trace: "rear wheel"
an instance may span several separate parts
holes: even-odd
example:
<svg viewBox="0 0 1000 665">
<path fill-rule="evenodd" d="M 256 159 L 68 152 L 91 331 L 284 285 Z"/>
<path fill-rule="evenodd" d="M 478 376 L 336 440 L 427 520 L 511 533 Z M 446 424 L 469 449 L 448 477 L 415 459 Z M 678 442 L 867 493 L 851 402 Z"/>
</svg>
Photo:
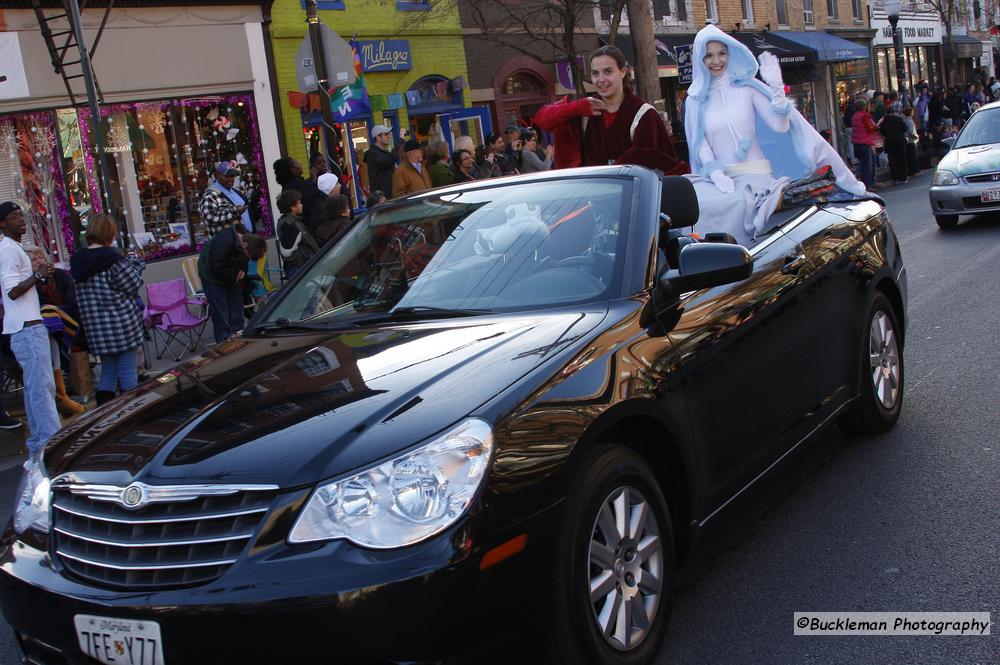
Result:
<svg viewBox="0 0 1000 665">
<path fill-rule="evenodd" d="M 935 220 L 940 229 L 951 229 L 957 226 L 959 219 L 959 215 L 943 215 L 939 216 L 935 216 Z"/>
<path fill-rule="evenodd" d="M 556 546 L 550 653 L 553 663 L 600 665 L 642 665 L 653 662 L 665 636 L 670 605 L 674 560 L 672 525 L 664 495 L 646 462 L 632 450 L 618 445 L 601 445 L 578 463 L 569 484 L 570 490 Z"/>
<path fill-rule="evenodd" d="M 883 293 L 876 292 L 869 307 L 866 319 L 865 338 L 860 360 L 861 384 L 858 400 L 849 412 L 845 413 L 840 420 L 841 427 L 851 433 L 873 433 L 882 431 L 892 426 L 898 418 L 903 400 L 904 367 L 899 324 L 892 306 Z"/>
</svg>

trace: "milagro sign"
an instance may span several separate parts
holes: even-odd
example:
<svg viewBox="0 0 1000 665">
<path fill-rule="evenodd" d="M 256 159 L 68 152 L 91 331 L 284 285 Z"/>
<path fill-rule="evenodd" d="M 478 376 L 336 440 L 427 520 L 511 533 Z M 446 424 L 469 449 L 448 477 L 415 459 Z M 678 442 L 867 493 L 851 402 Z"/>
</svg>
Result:
<svg viewBox="0 0 1000 665">
<path fill-rule="evenodd" d="M 936 17 L 930 20 L 911 18 L 900 18 L 897 25 L 902 32 L 902 42 L 904 46 L 942 44 L 942 31 L 940 22 Z M 873 40 L 873 45 L 879 47 L 891 47 L 893 43 L 893 33 L 892 28 L 887 18 L 879 17 L 872 17 L 870 26 L 877 31 Z"/>
<path fill-rule="evenodd" d="M 408 40 L 358 40 L 358 48 L 363 72 L 407 71 L 412 69 L 410 45 Z"/>
</svg>

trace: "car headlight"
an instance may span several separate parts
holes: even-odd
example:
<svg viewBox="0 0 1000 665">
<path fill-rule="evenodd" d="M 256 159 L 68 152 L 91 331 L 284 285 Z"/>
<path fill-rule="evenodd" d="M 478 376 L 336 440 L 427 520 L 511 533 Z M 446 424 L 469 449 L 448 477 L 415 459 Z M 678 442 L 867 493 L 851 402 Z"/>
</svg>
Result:
<svg viewBox="0 0 1000 665">
<path fill-rule="evenodd" d="M 291 530 L 288 541 L 294 544 L 337 539 L 346 539 L 360 546 L 378 549 L 397 548 L 413 544 L 441 532 L 461 517 L 471 503 L 484 477 L 489 464 L 493 443 L 493 429 L 485 421 L 473 418 L 465 421 L 445 434 L 414 450 L 349 477 L 317 487 Z"/>
<path fill-rule="evenodd" d="M 938 169 L 934 173 L 932 179 L 932 185 L 937 186 L 941 186 L 956 185 L 960 183 L 956 175 L 952 171 Z"/>
<path fill-rule="evenodd" d="M 34 529 L 43 533 L 49 532 L 50 480 L 46 475 L 41 461 L 30 461 L 20 480 L 16 496 L 17 500 L 13 519 L 15 531 L 19 536 L 30 528 Z"/>
</svg>

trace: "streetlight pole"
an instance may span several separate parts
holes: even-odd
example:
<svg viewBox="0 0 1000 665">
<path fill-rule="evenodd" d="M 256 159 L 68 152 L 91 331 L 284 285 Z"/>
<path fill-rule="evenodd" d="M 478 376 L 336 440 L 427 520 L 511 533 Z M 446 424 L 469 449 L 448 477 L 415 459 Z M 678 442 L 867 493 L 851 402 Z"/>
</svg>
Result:
<svg viewBox="0 0 1000 665">
<path fill-rule="evenodd" d="M 893 43 L 895 55 L 895 64 L 897 79 L 897 86 L 898 90 L 902 95 L 908 88 L 906 79 L 905 60 L 903 50 L 903 38 L 901 30 L 898 29 L 898 23 L 901 10 L 901 0 L 885 0 L 885 9 L 887 17 L 893 32 Z"/>
<path fill-rule="evenodd" d="M 317 0 L 306 0 L 307 21 L 313 59 L 317 80 L 317 88 L 321 101 L 321 111 L 323 123 L 323 134 L 327 167 L 331 172 L 339 176 L 341 172 L 333 157 L 334 147 L 337 143 L 329 91 L 329 84 L 323 48 L 321 27 L 317 10 Z"/>
</svg>

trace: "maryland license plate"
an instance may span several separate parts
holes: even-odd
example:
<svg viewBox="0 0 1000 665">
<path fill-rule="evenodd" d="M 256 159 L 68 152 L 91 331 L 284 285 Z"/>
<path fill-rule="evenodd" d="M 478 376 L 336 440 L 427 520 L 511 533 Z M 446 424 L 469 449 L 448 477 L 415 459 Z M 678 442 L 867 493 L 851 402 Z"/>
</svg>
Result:
<svg viewBox="0 0 1000 665">
<path fill-rule="evenodd" d="M 994 202 L 1000 202 L 1000 189 L 992 189 L 981 192 L 981 200 L 983 203 Z"/>
<path fill-rule="evenodd" d="M 107 665 L 164 665 L 160 628 L 157 622 L 149 621 L 138 621 L 89 615 L 75 615 L 74 621 L 80 647 L 85 654 Z"/>
</svg>

